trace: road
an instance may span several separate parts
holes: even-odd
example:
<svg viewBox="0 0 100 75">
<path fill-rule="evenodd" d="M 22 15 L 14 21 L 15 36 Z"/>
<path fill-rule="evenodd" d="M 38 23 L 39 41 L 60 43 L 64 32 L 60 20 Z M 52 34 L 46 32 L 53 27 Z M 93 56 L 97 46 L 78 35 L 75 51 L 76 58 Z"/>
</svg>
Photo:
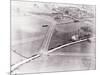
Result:
<svg viewBox="0 0 100 75">
<path fill-rule="evenodd" d="M 16 73 L 30 73 L 45 72 L 59 71 L 63 71 L 78 70 L 84 70 L 95 69 L 95 66 L 93 66 L 95 63 L 95 52 L 94 54 L 95 47 L 92 46 L 95 46 L 95 43 L 93 42 L 91 47 L 88 46 L 91 45 L 90 43 L 86 42 L 81 42 L 83 43 L 74 44 L 74 45 L 59 49 L 60 50 L 57 50 L 49 55 L 50 56 L 43 56 L 29 62 L 25 64 L 24 64 L 18 68 L 18 69 L 13 72 Z"/>
</svg>

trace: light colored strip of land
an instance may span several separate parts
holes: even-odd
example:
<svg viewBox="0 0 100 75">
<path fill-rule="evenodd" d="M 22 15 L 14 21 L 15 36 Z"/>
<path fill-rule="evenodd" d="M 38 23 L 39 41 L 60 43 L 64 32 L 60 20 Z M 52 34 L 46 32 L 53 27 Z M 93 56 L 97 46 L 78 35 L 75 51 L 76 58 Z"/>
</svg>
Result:
<svg viewBox="0 0 100 75">
<path fill-rule="evenodd" d="M 12 72 L 22 65 L 36 58 L 40 57 L 40 54 L 37 54 L 37 55 L 24 60 L 16 64 L 11 67 L 11 72 Z"/>
<path fill-rule="evenodd" d="M 69 43 L 62 45 L 53 49 L 48 51 L 48 53 L 54 52 L 55 51 L 61 48 L 71 45 L 81 42 L 86 41 L 88 39 L 85 39 L 81 40 Z M 94 38 L 96 37 L 91 37 Z M 91 39 L 91 38 L 90 37 L 90 39 Z"/>
</svg>

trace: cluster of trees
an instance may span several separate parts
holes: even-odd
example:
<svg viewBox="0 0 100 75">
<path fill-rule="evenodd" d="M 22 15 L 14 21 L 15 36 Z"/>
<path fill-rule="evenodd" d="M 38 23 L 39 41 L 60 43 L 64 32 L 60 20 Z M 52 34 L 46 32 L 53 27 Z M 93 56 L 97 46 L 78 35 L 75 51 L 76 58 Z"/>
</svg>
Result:
<svg viewBox="0 0 100 75">
<path fill-rule="evenodd" d="M 55 14 L 53 13 L 55 16 L 56 14 L 55 19 L 63 19 L 64 17 L 68 18 L 70 17 L 70 18 L 74 20 L 74 22 L 76 22 L 89 18 L 93 18 L 94 16 L 95 15 L 85 10 L 81 9 L 77 7 L 60 7 L 56 8 L 51 9 L 57 13 Z M 68 17 L 66 17 L 66 16 L 67 16 Z"/>
</svg>

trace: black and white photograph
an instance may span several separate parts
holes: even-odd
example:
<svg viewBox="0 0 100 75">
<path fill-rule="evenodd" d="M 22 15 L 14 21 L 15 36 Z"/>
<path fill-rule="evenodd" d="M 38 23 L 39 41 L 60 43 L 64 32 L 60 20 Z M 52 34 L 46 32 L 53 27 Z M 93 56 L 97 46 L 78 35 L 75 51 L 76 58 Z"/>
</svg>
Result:
<svg viewBox="0 0 100 75">
<path fill-rule="evenodd" d="M 10 66 L 11 68 L 10 73 L 11 71 L 11 75 L 21 75 L 28 74 L 41 73 L 60 72 L 78 71 L 91 70 L 95 70 L 96 68 L 96 5 L 80 4 L 63 3 L 35 1 L 21 0 L 11 0 L 11 24 L 10 28 L 11 32 L 11 46 L 10 50 L 11 62 Z"/>
</svg>

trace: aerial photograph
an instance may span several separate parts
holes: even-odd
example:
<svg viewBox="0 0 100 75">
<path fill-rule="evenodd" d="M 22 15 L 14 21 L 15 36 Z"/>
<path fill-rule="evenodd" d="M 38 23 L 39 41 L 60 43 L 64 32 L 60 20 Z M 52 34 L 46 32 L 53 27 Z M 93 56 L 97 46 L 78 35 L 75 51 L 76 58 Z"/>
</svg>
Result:
<svg viewBox="0 0 100 75">
<path fill-rule="evenodd" d="M 22 0 L 11 0 L 11 51 L 11 63 L 10 61 L 11 73 L 13 75 L 21 75 L 26 74 L 54 72 L 62 72 L 75 71 L 94 70 L 96 69 L 96 22 L 95 24 L 96 18 L 96 9 L 95 5 L 74 4 L 64 3 L 44 2 Z"/>
</svg>

